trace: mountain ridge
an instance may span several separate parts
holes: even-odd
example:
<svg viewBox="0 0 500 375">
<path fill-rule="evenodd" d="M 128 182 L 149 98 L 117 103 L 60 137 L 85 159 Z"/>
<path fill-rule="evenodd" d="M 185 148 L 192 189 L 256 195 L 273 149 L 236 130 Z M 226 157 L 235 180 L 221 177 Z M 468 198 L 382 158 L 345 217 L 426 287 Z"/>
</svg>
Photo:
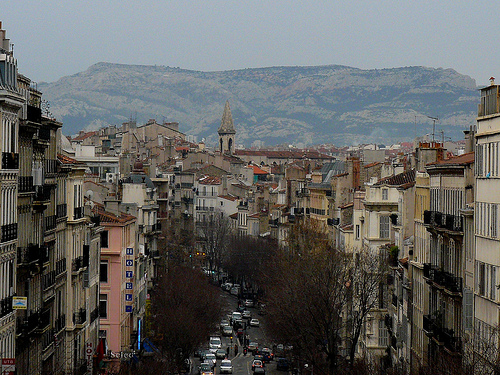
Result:
<svg viewBox="0 0 500 375">
<path fill-rule="evenodd" d="M 265 145 L 289 143 L 333 143 L 338 145 L 366 142 L 391 142 L 429 133 L 433 123 L 426 116 L 437 117 L 447 137 L 458 139 L 462 137 L 462 130 L 474 123 L 479 97 L 475 80 L 451 69 L 420 67 L 403 67 L 366 70 L 340 65 L 302 66 L 282 66 L 206 72 L 158 65 L 134 65 L 100 62 L 91 66 L 86 70 L 50 83 L 39 83 L 39 88 L 51 105 L 50 110 L 56 118 L 64 123 L 63 132 L 70 135 L 82 129 L 95 129 L 103 126 L 118 125 L 136 115 L 138 124 L 144 123 L 150 118 L 179 122 L 181 132 L 204 138 L 208 144 L 215 144 L 225 102 L 229 99 L 236 131 L 236 143 L 249 146 L 256 141 L 263 141 Z"/>
</svg>

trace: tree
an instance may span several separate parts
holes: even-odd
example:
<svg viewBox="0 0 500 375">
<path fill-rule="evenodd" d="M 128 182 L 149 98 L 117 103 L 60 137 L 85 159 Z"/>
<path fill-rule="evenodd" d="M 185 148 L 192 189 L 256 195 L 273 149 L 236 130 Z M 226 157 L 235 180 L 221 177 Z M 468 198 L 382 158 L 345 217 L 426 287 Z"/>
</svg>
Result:
<svg viewBox="0 0 500 375">
<path fill-rule="evenodd" d="M 206 277 L 198 270 L 190 267 L 180 265 L 170 268 L 168 273 L 161 278 L 152 296 L 152 309 L 155 313 L 153 320 L 155 342 L 160 350 L 164 355 L 164 361 L 168 363 L 173 371 L 177 371 L 183 363 L 184 359 L 193 353 L 194 349 L 204 343 L 212 332 L 216 330 L 221 314 L 221 303 L 219 290 L 207 283 Z"/>
<path fill-rule="evenodd" d="M 228 217 L 220 210 L 216 210 L 214 214 L 210 215 L 207 220 L 196 223 L 197 238 L 200 249 L 205 255 L 211 271 L 219 270 L 221 268 L 223 259 L 226 253 L 231 232 L 230 222 Z"/>
<path fill-rule="evenodd" d="M 267 271 L 266 286 L 269 290 L 267 311 L 273 324 L 271 328 L 275 336 L 298 351 L 302 359 L 313 366 L 316 373 L 332 374 L 339 373 L 339 366 L 343 348 L 348 348 L 348 358 L 353 370 L 355 349 L 367 314 L 376 304 L 381 283 L 385 278 L 383 260 L 366 252 L 359 252 L 357 257 L 353 252 L 343 249 L 336 249 L 331 246 L 327 234 L 318 222 L 308 221 L 299 224 L 291 229 L 286 249 L 282 249 Z"/>
</svg>

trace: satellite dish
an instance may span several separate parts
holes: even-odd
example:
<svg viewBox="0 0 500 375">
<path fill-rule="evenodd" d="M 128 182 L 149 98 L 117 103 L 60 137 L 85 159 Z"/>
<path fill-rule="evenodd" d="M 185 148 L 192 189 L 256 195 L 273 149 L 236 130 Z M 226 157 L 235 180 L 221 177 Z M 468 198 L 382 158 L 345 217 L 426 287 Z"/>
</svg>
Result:
<svg viewBox="0 0 500 375">
<path fill-rule="evenodd" d="M 93 191 L 91 190 L 87 190 L 85 194 L 85 197 L 90 200 L 92 199 L 93 195 Z"/>
</svg>

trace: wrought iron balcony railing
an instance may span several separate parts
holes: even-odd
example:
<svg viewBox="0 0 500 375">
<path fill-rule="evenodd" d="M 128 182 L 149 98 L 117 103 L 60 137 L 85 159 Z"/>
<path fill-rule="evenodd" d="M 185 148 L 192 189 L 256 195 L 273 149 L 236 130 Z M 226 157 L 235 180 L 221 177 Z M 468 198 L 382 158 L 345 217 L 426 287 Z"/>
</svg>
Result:
<svg viewBox="0 0 500 375">
<path fill-rule="evenodd" d="M 17 239 L 18 233 L 18 224 L 16 223 L 11 224 L 2 225 L 1 228 L 1 242 L 6 242 Z"/>
<path fill-rule="evenodd" d="M 2 152 L 2 169 L 19 169 L 19 155 L 18 153 L 8 152 Z"/>
<path fill-rule="evenodd" d="M 18 192 L 21 193 L 25 193 L 34 192 L 33 177 L 31 176 L 18 176 Z"/>
</svg>

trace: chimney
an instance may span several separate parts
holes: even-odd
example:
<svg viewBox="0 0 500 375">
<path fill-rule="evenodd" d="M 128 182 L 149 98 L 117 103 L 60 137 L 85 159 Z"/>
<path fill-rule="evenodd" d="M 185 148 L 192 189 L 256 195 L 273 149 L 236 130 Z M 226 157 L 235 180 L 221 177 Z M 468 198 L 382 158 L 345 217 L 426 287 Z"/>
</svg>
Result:
<svg viewBox="0 0 500 375">
<path fill-rule="evenodd" d="M 104 202 L 105 207 L 105 211 L 109 212 L 117 216 L 120 216 L 119 205 L 120 201 L 115 199 L 116 200 L 110 199 L 106 199 Z"/>
<path fill-rule="evenodd" d="M 495 83 L 495 77 L 490 77 L 489 82 L 490 80 L 490 84 L 492 87 Z"/>
</svg>

